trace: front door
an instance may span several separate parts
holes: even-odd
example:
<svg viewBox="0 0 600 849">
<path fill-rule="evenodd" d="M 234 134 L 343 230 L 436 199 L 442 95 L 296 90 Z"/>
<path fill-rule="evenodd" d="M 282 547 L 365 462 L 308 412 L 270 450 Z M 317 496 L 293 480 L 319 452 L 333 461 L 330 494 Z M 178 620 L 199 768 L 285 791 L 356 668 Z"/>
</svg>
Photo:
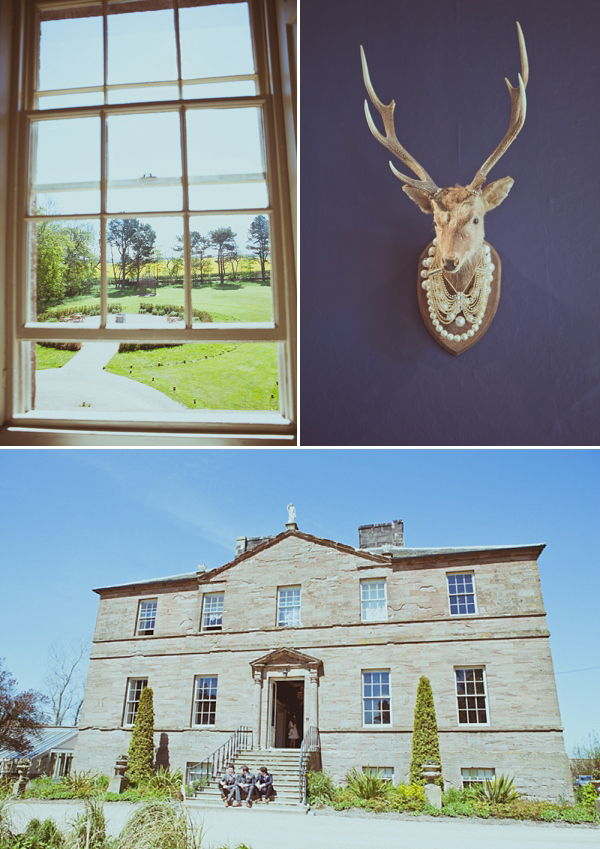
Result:
<svg viewBox="0 0 600 849">
<path fill-rule="evenodd" d="M 299 748 L 303 734 L 304 710 L 304 680 L 292 680 L 286 679 L 272 681 L 270 723 L 270 747 L 275 748 Z"/>
</svg>

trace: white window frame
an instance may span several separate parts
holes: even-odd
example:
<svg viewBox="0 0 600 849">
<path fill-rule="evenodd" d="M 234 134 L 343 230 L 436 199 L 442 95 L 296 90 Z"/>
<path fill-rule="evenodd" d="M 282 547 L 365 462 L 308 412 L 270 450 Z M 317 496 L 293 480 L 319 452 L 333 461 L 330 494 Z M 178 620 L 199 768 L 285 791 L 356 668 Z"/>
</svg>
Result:
<svg viewBox="0 0 600 849">
<path fill-rule="evenodd" d="M 55 5 L 57 0 L 25 0 L 14 5 L 13 66 L 20 68 L 13 85 L 9 126 L 10 168 L 6 214 L 9 224 L 7 235 L 7 257 L 5 283 L 8 290 L 7 325 L 8 357 L 0 423 L 6 428 L 1 444 L 30 445 L 294 445 L 296 441 L 296 329 L 295 248 L 290 186 L 294 184 L 295 153 L 291 158 L 288 150 L 295 149 L 294 137 L 287 133 L 283 94 L 285 88 L 278 37 L 278 18 L 290 13 L 284 0 L 248 0 L 255 47 L 257 96 L 168 101 L 150 105 L 107 104 L 103 106 L 34 110 L 36 70 L 36 9 Z M 27 224 L 34 217 L 27 212 L 30 152 L 30 122 L 66 116 L 100 116 L 103 123 L 109 115 L 139 111 L 172 111 L 174 103 L 183 114 L 184 105 L 201 108 L 258 106 L 263 109 L 270 207 L 242 212 L 265 215 L 270 219 L 273 321 L 248 326 L 240 322 L 193 327 L 189 251 L 190 216 L 198 217 L 211 211 L 190 212 L 185 191 L 183 211 L 170 214 L 183 218 L 186 261 L 185 328 L 175 332 L 172 328 L 149 330 L 107 327 L 106 229 L 108 220 L 119 216 L 106 211 L 106 174 L 102 174 L 102 207 L 99 215 L 45 216 L 36 220 L 95 218 L 101 222 L 101 246 L 104 256 L 101 272 L 101 312 L 99 329 L 28 322 Z M 160 414 L 160 418 L 134 414 L 94 415 L 87 411 L 48 413 L 32 409 L 33 375 L 29 359 L 30 343 L 45 341 L 82 341 L 99 339 L 127 342 L 271 342 L 277 344 L 280 411 L 201 411 L 191 414 Z M 184 155 L 184 183 L 188 164 Z M 108 0 L 98 0 L 106 11 Z M 139 217 L 151 217 L 151 213 L 139 213 Z M 182 86 L 180 64 L 178 86 Z"/>
<path fill-rule="evenodd" d="M 466 768 L 461 768 L 461 778 L 462 788 L 465 789 L 474 785 L 484 785 L 486 780 L 494 781 L 495 775 L 495 768 L 483 767 L 470 767 Z M 476 776 L 465 776 L 465 773 L 476 773 Z M 491 775 L 483 775 L 483 773 L 491 773 Z"/>
<path fill-rule="evenodd" d="M 153 636 L 156 629 L 157 605 L 158 599 L 155 597 L 152 598 L 140 599 L 138 606 L 137 624 L 136 631 L 136 636 Z M 153 623 L 153 627 L 150 629 L 141 627 L 143 621 L 147 621 L 148 617 L 142 617 L 143 606 L 149 604 L 154 604 Z"/>
<path fill-rule="evenodd" d="M 391 728 L 393 723 L 392 704 L 392 682 L 390 669 L 362 669 L 361 674 L 362 719 L 363 728 L 374 729 L 387 729 Z M 387 686 L 390 694 L 386 697 L 381 696 L 380 701 L 387 697 L 389 704 L 389 722 L 374 723 L 366 721 L 368 713 L 375 713 L 369 709 L 367 712 L 367 701 L 374 701 L 377 697 L 366 694 L 366 687 L 365 674 L 382 674 L 386 673 L 388 677 Z"/>
<path fill-rule="evenodd" d="M 202 607 L 202 619 L 201 632 L 214 632 L 222 630 L 222 626 L 224 606 L 224 591 L 207 593 L 203 594 Z M 207 620 L 212 616 L 220 613 L 219 625 L 207 625 Z M 215 609 L 211 610 L 213 599 L 220 599 L 220 605 L 217 605 Z"/>
<path fill-rule="evenodd" d="M 477 615 L 478 611 L 476 592 L 475 578 L 474 571 L 454 571 L 446 573 L 446 583 L 448 599 L 448 607 L 450 616 L 455 617 L 472 616 Z M 472 593 L 450 593 L 450 578 L 455 578 L 457 577 L 470 577 L 472 584 Z M 474 610 L 467 612 L 452 612 L 452 597 L 457 597 L 459 596 L 472 596 Z"/>
<path fill-rule="evenodd" d="M 478 665 L 472 666 L 458 666 L 454 667 L 454 675 L 457 717 L 458 723 L 461 728 L 478 727 L 485 727 L 490 725 L 490 715 L 485 666 Z M 485 702 L 486 722 L 477 722 L 462 722 L 460 718 L 460 703 L 459 699 L 463 698 L 468 699 L 479 698 L 483 697 Z M 457 671 L 470 672 L 482 672 L 483 693 L 467 694 L 459 694 L 458 691 Z M 467 703 L 467 715 L 468 713 L 468 701 Z"/>
<path fill-rule="evenodd" d="M 148 678 L 137 678 L 132 677 L 127 679 L 125 703 L 123 722 L 123 727 L 131 727 L 133 726 L 139 705 L 139 702 L 142 690 L 148 686 Z"/>
<path fill-rule="evenodd" d="M 301 585 L 287 585 L 278 587 L 277 602 L 277 627 L 286 628 L 297 627 L 301 627 Z M 297 604 L 295 600 L 291 603 L 287 603 L 286 599 L 282 604 L 282 593 L 288 593 L 291 591 L 297 592 Z M 282 621 L 285 613 L 290 611 L 297 612 L 297 621 L 292 622 Z M 291 618 L 296 619 L 296 615 Z"/>
<path fill-rule="evenodd" d="M 362 766 L 362 772 L 367 775 L 374 775 L 382 780 L 394 784 L 394 767 L 366 766 Z"/>
<path fill-rule="evenodd" d="M 192 710 L 192 727 L 198 728 L 201 727 L 212 727 L 216 725 L 216 717 L 218 693 L 218 675 L 197 675 L 194 679 L 194 686 Z M 207 681 L 216 682 L 214 685 L 214 699 L 205 700 L 199 697 L 199 686 L 201 681 Z M 207 715 L 210 720 L 212 713 L 212 721 L 203 721 L 197 722 L 198 710 L 200 709 L 200 719 Z M 204 709 L 205 704 L 211 705 L 214 704 L 213 708 Z M 212 682 L 210 686 L 212 692 L 213 687 Z"/>
<path fill-rule="evenodd" d="M 385 578 L 370 578 L 360 580 L 361 621 L 365 623 L 387 621 L 388 617 L 387 604 L 387 582 Z M 376 586 L 383 585 L 383 598 L 369 598 L 364 595 L 363 591 Z M 372 608 L 368 605 L 374 601 L 381 602 L 377 608 Z M 369 611 L 372 611 L 374 615 L 369 616 Z"/>
</svg>

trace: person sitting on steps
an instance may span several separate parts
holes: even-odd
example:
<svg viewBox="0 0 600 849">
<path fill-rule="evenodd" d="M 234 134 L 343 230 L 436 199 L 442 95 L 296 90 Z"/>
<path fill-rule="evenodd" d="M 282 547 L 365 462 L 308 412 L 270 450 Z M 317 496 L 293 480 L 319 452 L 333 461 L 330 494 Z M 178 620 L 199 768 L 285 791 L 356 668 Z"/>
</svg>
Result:
<svg viewBox="0 0 600 849">
<path fill-rule="evenodd" d="M 234 769 L 234 766 L 231 762 L 228 766 L 227 771 L 218 781 L 218 786 L 221 793 L 222 800 L 226 802 L 230 799 L 234 789 L 236 781 L 236 777 Z"/>
<path fill-rule="evenodd" d="M 255 781 L 253 789 L 254 793 L 258 796 L 257 801 L 261 801 L 264 799 L 264 803 L 268 803 L 274 791 L 273 784 L 273 777 L 267 770 L 266 766 L 261 766 Z"/>
<path fill-rule="evenodd" d="M 234 788 L 236 801 L 235 806 L 242 806 L 241 798 L 243 794 L 247 801 L 247 806 L 252 808 L 252 803 L 251 799 L 253 786 L 255 778 L 253 774 L 249 772 L 249 767 L 245 764 L 242 768 L 242 772 L 236 778 L 236 783 Z"/>
</svg>

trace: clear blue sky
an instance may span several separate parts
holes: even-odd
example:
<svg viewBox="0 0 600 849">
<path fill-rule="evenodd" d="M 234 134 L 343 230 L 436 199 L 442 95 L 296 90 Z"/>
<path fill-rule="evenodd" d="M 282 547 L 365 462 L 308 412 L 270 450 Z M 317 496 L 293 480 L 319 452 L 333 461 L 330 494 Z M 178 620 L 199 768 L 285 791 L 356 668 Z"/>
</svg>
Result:
<svg viewBox="0 0 600 849">
<path fill-rule="evenodd" d="M 0 499 L 3 548 L 0 606 L 0 653 L 22 688 L 42 687 L 47 646 L 52 642 L 91 635 L 98 603 L 93 587 L 195 570 L 199 562 L 215 568 L 233 558 L 236 536 L 274 534 L 284 530 L 287 502 L 294 501 L 300 530 L 357 546 L 359 524 L 404 519 L 407 546 L 426 546 L 546 543 L 540 568 L 567 745 L 569 749 L 593 730 L 600 733 L 600 666 L 598 647 L 600 454 L 593 450 L 439 450 L 85 450 L 5 449 L 0 452 L 0 475 L 5 484 Z M 515 710 L 519 709 L 519 692 L 514 692 Z"/>
</svg>

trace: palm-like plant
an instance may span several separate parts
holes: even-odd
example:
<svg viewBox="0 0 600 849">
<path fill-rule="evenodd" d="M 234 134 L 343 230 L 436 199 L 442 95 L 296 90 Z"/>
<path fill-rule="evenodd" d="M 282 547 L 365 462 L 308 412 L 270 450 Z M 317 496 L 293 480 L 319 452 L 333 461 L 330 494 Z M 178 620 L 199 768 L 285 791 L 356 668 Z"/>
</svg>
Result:
<svg viewBox="0 0 600 849">
<path fill-rule="evenodd" d="M 472 785 L 471 790 L 472 794 L 479 800 L 494 803 L 507 803 L 516 801 L 520 798 L 520 794 L 514 789 L 514 779 L 504 775 L 495 776 L 493 780 L 486 779 L 484 783 Z"/>
<path fill-rule="evenodd" d="M 388 783 L 380 775 L 379 771 L 369 769 L 364 772 L 359 772 L 354 768 L 346 776 L 347 787 L 359 798 L 366 799 L 378 799 L 383 798 L 387 795 Z"/>
</svg>

